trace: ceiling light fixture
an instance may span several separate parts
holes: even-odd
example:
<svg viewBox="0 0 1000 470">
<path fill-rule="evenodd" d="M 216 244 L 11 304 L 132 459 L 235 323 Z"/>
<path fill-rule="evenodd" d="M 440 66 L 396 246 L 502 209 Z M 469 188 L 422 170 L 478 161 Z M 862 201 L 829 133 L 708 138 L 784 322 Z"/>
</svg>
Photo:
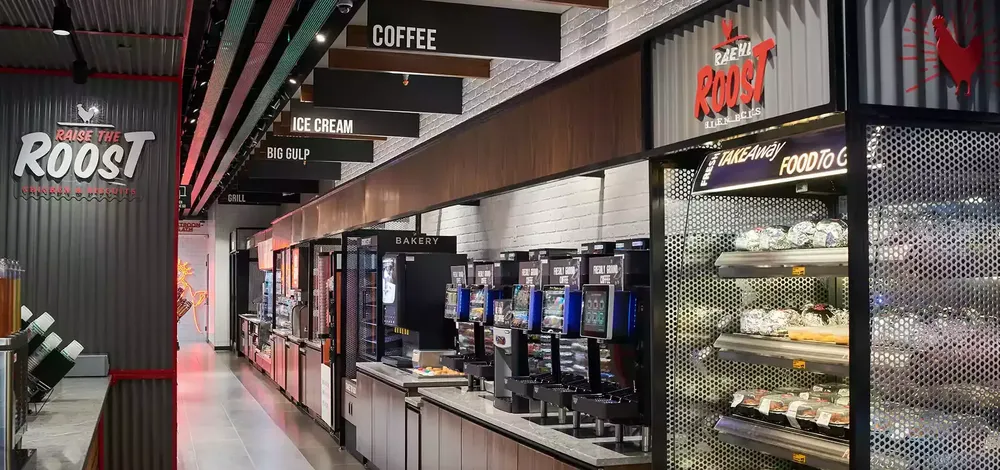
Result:
<svg viewBox="0 0 1000 470">
<path fill-rule="evenodd" d="M 204 86 L 209 82 L 205 81 L 203 81 L 199 83 L 199 86 Z"/>
<path fill-rule="evenodd" d="M 320 33 L 316 34 L 315 38 L 318 43 L 325 43 L 326 39 L 326 37 L 323 33 Z"/>
<path fill-rule="evenodd" d="M 189 122 L 189 123 L 194 124 L 196 121 L 195 117 L 194 119 L 193 117 Z"/>
<path fill-rule="evenodd" d="M 68 36 L 73 30 L 73 26 L 70 7 L 63 1 L 59 1 L 55 6 L 53 12 L 53 34 L 60 36 Z"/>
<path fill-rule="evenodd" d="M 298 83 L 297 82 L 294 78 L 289 78 L 288 81 L 289 83 L 294 85 Z"/>
</svg>

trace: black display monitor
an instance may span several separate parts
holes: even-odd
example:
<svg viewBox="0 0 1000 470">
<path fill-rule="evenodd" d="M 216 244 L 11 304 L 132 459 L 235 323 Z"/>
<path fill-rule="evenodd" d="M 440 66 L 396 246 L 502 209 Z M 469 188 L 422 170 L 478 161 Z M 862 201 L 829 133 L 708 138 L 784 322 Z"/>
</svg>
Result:
<svg viewBox="0 0 1000 470">
<path fill-rule="evenodd" d="M 583 306 L 581 332 L 582 336 L 593 338 L 610 338 L 612 314 L 612 288 L 609 286 L 586 286 L 583 292 Z"/>
<path fill-rule="evenodd" d="M 530 329 L 529 313 L 531 290 L 529 286 L 518 285 L 514 287 L 512 306 L 511 306 L 513 317 L 511 327 L 516 329 L 525 330 Z"/>
</svg>

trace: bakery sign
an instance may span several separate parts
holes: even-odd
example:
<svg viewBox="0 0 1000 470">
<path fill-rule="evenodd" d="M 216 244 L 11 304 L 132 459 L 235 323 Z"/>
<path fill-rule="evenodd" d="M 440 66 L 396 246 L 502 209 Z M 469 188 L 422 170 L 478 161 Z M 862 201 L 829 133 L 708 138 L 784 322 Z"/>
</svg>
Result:
<svg viewBox="0 0 1000 470">
<path fill-rule="evenodd" d="M 747 35 L 739 34 L 733 20 L 721 19 L 722 41 L 712 46 L 711 63 L 702 67 L 697 76 L 697 86 L 694 102 L 694 117 L 703 122 L 706 129 L 715 129 L 755 119 L 763 115 L 763 103 L 765 75 L 769 67 L 769 58 L 776 45 L 774 38 L 755 42 Z"/>
<path fill-rule="evenodd" d="M 16 148 L 8 149 L 16 155 L 10 176 L 19 183 L 18 198 L 58 198 L 132 200 L 140 196 L 131 184 L 136 177 L 145 147 L 156 139 L 155 133 L 147 130 L 121 130 L 111 123 L 101 123 L 99 107 L 77 104 L 71 120 L 55 122 L 55 131 L 37 130 L 23 134 L 15 143 Z M 95 184 L 100 181 L 106 184 Z"/>
<path fill-rule="evenodd" d="M 693 194 L 708 194 L 844 175 L 847 171 L 847 153 L 846 138 L 842 127 L 832 130 L 792 137 L 785 139 L 753 144 L 714 152 L 707 156 L 699 169 L 694 183 Z"/>
</svg>

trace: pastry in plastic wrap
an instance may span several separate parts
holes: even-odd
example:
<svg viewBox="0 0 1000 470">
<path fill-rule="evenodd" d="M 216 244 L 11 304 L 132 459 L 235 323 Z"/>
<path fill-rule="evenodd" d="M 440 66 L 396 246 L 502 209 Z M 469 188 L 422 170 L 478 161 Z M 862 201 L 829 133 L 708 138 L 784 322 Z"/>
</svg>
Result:
<svg viewBox="0 0 1000 470">
<path fill-rule="evenodd" d="M 763 228 L 758 227 L 739 234 L 734 241 L 734 248 L 738 251 L 762 251 L 761 243 Z"/>
<path fill-rule="evenodd" d="M 849 326 L 850 315 L 849 314 L 849 310 L 845 309 L 831 309 L 833 316 L 830 320 L 830 326 Z"/>
<path fill-rule="evenodd" d="M 843 220 L 837 219 L 825 219 L 816 223 L 815 231 L 812 242 L 812 248 L 824 248 L 845 247 L 848 243 L 848 226 Z"/>
<path fill-rule="evenodd" d="M 809 221 L 804 221 L 796 224 L 789 228 L 787 235 L 787 240 L 791 247 L 795 249 L 799 249 L 812 248 L 813 240 L 816 230 L 816 223 Z"/>
<path fill-rule="evenodd" d="M 796 399 L 789 403 L 788 408 L 785 414 L 789 425 L 797 429 L 813 432 L 818 432 L 816 421 L 819 409 L 830 404 L 819 400 L 809 399 Z"/>
<path fill-rule="evenodd" d="M 757 309 L 753 309 L 742 312 L 740 318 L 740 328 L 742 333 L 747 334 L 770 336 L 783 336 L 787 335 L 787 329 L 795 312 L 791 310 L 783 310 L 779 309 L 768 311 Z"/>
<path fill-rule="evenodd" d="M 787 238 L 787 233 L 788 227 L 780 226 L 770 226 L 763 229 L 760 236 L 760 249 L 763 251 L 776 251 L 790 249 L 792 246 Z"/>
</svg>

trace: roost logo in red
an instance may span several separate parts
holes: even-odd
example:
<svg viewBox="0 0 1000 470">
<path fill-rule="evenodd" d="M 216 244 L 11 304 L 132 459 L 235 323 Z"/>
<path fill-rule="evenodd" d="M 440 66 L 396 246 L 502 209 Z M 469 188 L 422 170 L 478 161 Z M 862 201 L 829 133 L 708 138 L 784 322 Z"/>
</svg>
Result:
<svg viewBox="0 0 1000 470">
<path fill-rule="evenodd" d="M 773 38 L 754 44 L 750 36 L 737 34 L 732 20 L 722 19 L 721 24 L 724 40 L 713 47 L 714 60 L 712 65 L 707 65 L 698 72 L 694 112 L 696 119 L 703 120 L 706 128 L 712 129 L 725 126 L 761 116 L 763 112 L 764 82 L 768 59 L 776 44 Z"/>
</svg>

